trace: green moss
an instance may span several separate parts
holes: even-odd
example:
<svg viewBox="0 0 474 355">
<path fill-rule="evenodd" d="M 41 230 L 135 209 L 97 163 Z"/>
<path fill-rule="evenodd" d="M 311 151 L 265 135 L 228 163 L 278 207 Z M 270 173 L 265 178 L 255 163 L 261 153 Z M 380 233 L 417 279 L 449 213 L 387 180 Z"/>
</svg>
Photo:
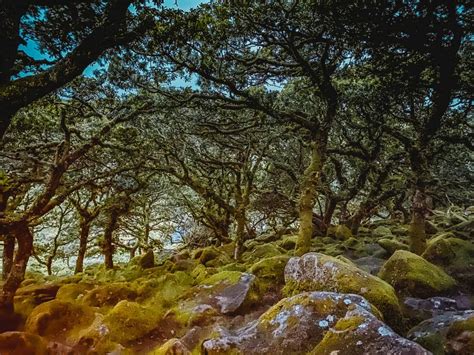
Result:
<svg viewBox="0 0 474 355">
<path fill-rule="evenodd" d="M 345 331 L 352 330 L 356 328 L 360 325 L 364 323 L 366 319 L 364 317 L 360 316 L 354 316 L 350 317 L 346 317 L 339 320 L 336 324 L 334 328 L 337 331 Z"/>
<path fill-rule="evenodd" d="M 140 338 L 144 336 L 155 328 L 162 317 L 164 312 L 158 305 L 154 305 L 154 307 L 145 307 L 135 302 L 125 301 L 120 301 L 104 318 L 104 323 L 109 330 L 110 339 L 123 345 L 129 342 Z"/>
<path fill-rule="evenodd" d="M 35 296 L 16 296 L 14 299 L 14 305 L 15 313 L 19 314 L 23 320 L 27 319 L 33 310 L 38 304 L 37 300 Z"/>
<path fill-rule="evenodd" d="M 219 312 L 214 308 L 210 306 L 205 304 L 199 305 L 193 300 L 189 300 L 181 303 L 171 308 L 167 315 L 168 316 L 172 316 L 173 320 L 180 324 L 180 325 L 184 327 L 199 326 L 204 326 L 212 323 L 213 317 L 218 316 Z"/>
<path fill-rule="evenodd" d="M 79 283 L 75 284 L 67 284 L 60 287 L 56 295 L 56 299 L 64 301 L 75 301 L 84 297 L 87 292 L 94 288 L 94 285 L 89 283 Z"/>
<path fill-rule="evenodd" d="M 29 332 L 47 337 L 51 336 L 55 337 L 64 332 L 65 331 L 69 331 L 75 328 L 81 328 L 91 323 L 94 318 L 94 312 L 92 308 L 82 305 L 57 300 L 53 300 L 40 305 L 33 310 L 27 320 L 25 326 L 25 330 Z"/>
<path fill-rule="evenodd" d="M 136 290 L 131 287 L 131 284 L 123 282 L 121 283 L 114 283 L 98 286 L 90 291 L 84 296 L 83 300 L 84 304 L 96 307 L 112 306 L 122 300 L 134 300 L 138 295 Z"/>
<path fill-rule="evenodd" d="M 242 273 L 238 271 L 222 271 L 207 278 L 201 282 L 201 285 L 214 285 L 221 282 L 227 282 L 231 284 L 237 283 L 240 279 L 242 275 Z"/>
<path fill-rule="evenodd" d="M 373 235 L 376 237 L 388 237 L 392 236 L 392 232 L 391 232 L 390 228 L 389 228 L 385 226 L 378 226 L 372 231 L 372 235 Z"/>
<path fill-rule="evenodd" d="M 255 275 L 260 279 L 276 284 L 280 284 L 284 283 L 284 270 L 287 263 L 290 257 L 286 255 L 281 255 L 263 259 L 254 264 L 248 268 L 248 272 Z"/>
<path fill-rule="evenodd" d="M 398 250 L 390 258 L 382 267 L 379 273 L 379 277 L 391 284 L 400 294 L 410 295 L 420 297 L 428 297 L 442 293 L 453 289 L 456 285 L 456 281 L 448 275 L 440 268 L 417 255 L 407 251 Z"/>
<path fill-rule="evenodd" d="M 344 225 L 338 225 L 335 227 L 334 234 L 335 238 L 338 239 L 342 240 L 346 240 L 353 237 L 351 230 L 346 226 Z"/>
<path fill-rule="evenodd" d="M 242 256 L 242 260 L 246 263 L 252 263 L 260 260 L 266 258 L 280 255 L 286 253 L 284 249 L 277 246 L 277 245 L 270 243 L 259 245 L 252 250 L 245 252 Z"/>
<path fill-rule="evenodd" d="M 199 283 L 217 271 L 213 268 L 207 268 L 203 265 L 202 264 L 198 264 L 192 271 L 191 273 L 191 277 L 195 280 L 196 283 Z"/>
<path fill-rule="evenodd" d="M 87 326 L 75 328 L 67 334 L 67 343 L 69 343 L 78 349 L 81 349 L 85 352 L 93 354 L 108 354 L 117 352 L 119 350 L 122 354 L 123 347 L 110 339 L 110 331 L 108 327 L 104 322 L 104 314 L 96 313 L 93 322 Z M 125 352 L 126 355 L 129 352 Z"/>
<path fill-rule="evenodd" d="M 230 256 L 213 246 L 209 246 L 211 247 L 202 248 L 195 251 L 192 256 L 195 259 L 199 260 L 200 263 L 207 266 L 218 266 L 227 264 L 232 262 Z"/>
<path fill-rule="evenodd" d="M 193 270 L 196 266 L 196 261 L 194 260 L 187 259 L 183 259 L 181 260 L 177 260 L 174 264 L 170 271 L 173 272 L 178 271 L 182 271 L 189 272 Z"/>
<path fill-rule="evenodd" d="M 137 280 L 139 300 L 148 300 L 148 302 L 164 305 L 170 305 L 179 298 L 185 296 L 186 292 L 193 286 L 194 282 L 193 278 L 185 272 L 180 271 L 166 274 L 158 278 L 149 280 L 142 282 Z"/>
<path fill-rule="evenodd" d="M 426 249 L 422 256 L 427 260 L 434 264 L 441 266 L 456 277 L 456 271 L 462 270 L 473 269 L 474 267 L 474 243 L 454 237 L 451 237 L 452 233 L 445 233 L 434 238 L 428 241 Z"/>
<path fill-rule="evenodd" d="M 402 328 L 401 308 L 395 291 L 391 285 L 377 277 L 370 274 L 352 265 L 327 255 L 317 254 L 318 264 L 314 266 L 320 269 L 320 277 L 303 281 L 287 280 L 286 284 L 283 290 L 284 294 L 289 295 L 294 295 L 304 291 L 328 291 L 358 294 L 364 297 L 382 313 L 385 319 L 389 324 L 398 329 Z"/>
<path fill-rule="evenodd" d="M 246 271 L 247 267 L 246 269 L 245 265 L 238 263 L 231 263 L 218 268 L 217 267 L 218 272 L 223 271 L 237 271 L 242 272 Z"/>
<path fill-rule="evenodd" d="M 396 251 L 399 250 L 408 250 L 409 246 L 394 239 L 388 238 L 382 238 L 377 241 L 378 244 L 383 248 L 391 255 Z"/>
<path fill-rule="evenodd" d="M 449 328 L 448 335 L 448 337 L 452 337 L 452 336 L 461 334 L 461 333 L 466 331 L 470 332 L 474 332 L 474 314 L 471 315 L 473 316 L 460 320 L 455 320 Z"/>
<path fill-rule="evenodd" d="M 158 348 L 152 351 L 147 355 L 170 355 L 174 354 L 187 355 L 191 355 L 191 353 L 186 347 L 180 340 L 176 338 L 172 338 Z"/>
<path fill-rule="evenodd" d="M 354 267 L 358 267 L 352 260 L 342 255 L 338 255 L 337 257 L 336 255 L 336 259 Z"/>
<path fill-rule="evenodd" d="M 277 241 L 277 245 L 286 250 L 293 250 L 295 249 L 298 237 L 298 235 L 290 235 L 288 236 L 284 236 L 282 240 L 278 242 Z"/>
</svg>

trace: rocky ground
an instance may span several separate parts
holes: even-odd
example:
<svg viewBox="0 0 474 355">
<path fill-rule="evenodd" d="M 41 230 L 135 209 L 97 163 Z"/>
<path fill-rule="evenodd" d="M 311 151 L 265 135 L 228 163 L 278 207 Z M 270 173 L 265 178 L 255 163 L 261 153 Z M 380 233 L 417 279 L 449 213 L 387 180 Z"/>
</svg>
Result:
<svg viewBox="0 0 474 355">
<path fill-rule="evenodd" d="M 141 354 L 457 354 L 474 354 L 474 219 L 435 217 L 427 226 L 431 236 L 427 249 L 421 257 L 409 252 L 407 244 L 408 227 L 392 221 L 382 221 L 361 229 L 356 237 L 344 226 L 332 227 L 327 237 L 315 238 L 311 252 L 300 257 L 293 257 L 296 236 L 263 235 L 246 243 L 246 251 L 238 264 L 231 259 L 233 245 L 181 251 L 156 261 L 151 253 L 137 258 L 115 270 L 105 271 L 101 266 L 91 267 L 85 273 L 60 279 L 50 279 L 30 274 L 17 293 L 14 305 L 20 314 L 9 324 L 3 324 L 4 331 L 0 336 L 0 354 L 84 354 L 88 353 Z"/>
</svg>

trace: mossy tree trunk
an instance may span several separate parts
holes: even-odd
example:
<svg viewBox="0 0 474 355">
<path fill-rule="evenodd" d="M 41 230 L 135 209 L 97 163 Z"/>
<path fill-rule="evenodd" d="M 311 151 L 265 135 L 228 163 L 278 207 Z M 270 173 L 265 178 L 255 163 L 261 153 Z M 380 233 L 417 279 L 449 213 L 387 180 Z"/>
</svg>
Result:
<svg viewBox="0 0 474 355">
<path fill-rule="evenodd" d="M 296 248 L 296 255 L 302 255 L 309 252 L 310 248 L 313 231 L 313 208 L 315 203 L 318 183 L 320 179 L 323 163 L 325 151 L 325 145 L 319 140 L 315 139 L 310 143 L 311 154 L 310 163 L 304 173 L 300 189 L 299 210 L 299 221 L 300 223 Z"/>
<path fill-rule="evenodd" d="M 414 253 L 421 255 L 426 248 L 426 235 L 425 224 L 428 211 L 427 198 L 427 191 L 426 189 L 429 183 L 429 171 L 426 156 L 423 151 L 424 150 L 414 147 L 410 153 L 411 168 L 413 173 L 413 192 L 411 213 L 410 236 L 410 250 Z"/>
<path fill-rule="evenodd" d="M 237 227 L 236 230 L 236 235 L 234 253 L 234 258 L 235 260 L 239 260 L 241 256 L 243 250 L 243 244 L 245 240 L 246 217 L 245 209 L 242 208 L 242 206 L 240 206 L 236 208 L 236 212 L 235 219 Z"/>
<path fill-rule="evenodd" d="M 118 226 L 119 214 L 117 210 L 113 208 L 110 212 L 109 218 L 104 232 L 104 238 L 102 247 L 104 258 L 104 262 L 106 269 L 113 269 L 114 265 L 113 264 L 113 258 L 114 250 L 113 239 L 113 235 Z"/>
<path fill-rule="evenodd" d="M 14 258 L 13 263 L 0 292 L 0 311 L 5 312 L 13 312 L 14 305 L 13 307 L 14 296 L 16 291 L 24 279 L 26 269 L 28 261 L 32 253 L 33 243 L 33 236 L 26 221 L 22 221 L 16 223 L 13 225 L 6 228 L 9 233 L 15 237 L 18 246 Z"/>
<path fill-rule="evenodd" d="M 11 235 L 5 235 L 4 238 L 3 252 L 2 259 L 2 280 L 6 280 L 9 273 L 13 264 L 14 253 L 15 245 L 15 238 Z"/>
<path fill-rule="evenodd" d="M 412 218 L 410 228 L 410 250 L 414 253 L 421 255 L 426 248 L 426 232 L 425 228 L 426 198 L 424 191 L 416 188 L 413 198 L 412 214 Z"/>
<path fill-rule="evenodd" d="M 80 241 L 78 253 L 75 266 L 75 274 L 83 272 L 83 268 L 84 260 L 87 250 L 88 241 L 90 229 L 90 227 L 92 220 L 86 219 L 88 218 L 81 217 L 80 224 Z"/>
<path fill-rule="evenodd" d="M 327 228 L 330 226 L 335 210 L 337 206 L 337 200 L 331 197 L 329 197 L 326 201 L 325 211 L 324 212 L 323 223 L 325 227 L 324 234 L 327 232 Z"/>
<path fill-rule="evenodd" d="M 247 208 L 249 204 L 250 200 L 250 195 L 253 183 L 251 178 L 247 177 L 247 181 L 243 181 L 241 172 L 239 170 L 236 174 L 235 199 L 236 205 L 235 210 L 236 234 L 234 253 L 234 259 L 239 261 L 243 250 L 243 244 L 245 241 L 246 234 L 247 214 Z M 242 182 L 245 185 L 242 189 Z"/>
</svg>

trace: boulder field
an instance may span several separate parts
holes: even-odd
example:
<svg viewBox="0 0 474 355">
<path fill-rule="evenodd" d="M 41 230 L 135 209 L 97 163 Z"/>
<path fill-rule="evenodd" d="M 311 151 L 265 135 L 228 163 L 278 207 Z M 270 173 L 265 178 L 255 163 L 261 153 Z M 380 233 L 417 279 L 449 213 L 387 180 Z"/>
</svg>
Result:
<svg viewBox="0 0 474 355">
<path fill-rule="evenodd" d="M 414 354 L 474 354 L 474 317 L 472 287 L 474 256 L 471 238 L 451 232 L 433 235 L 424 254 L 419 256 L 407 251 L 402 228 L 385 225 L 356 236 L 351 236 L 345 228 L 334 228 L 332 237 L 314 238 L 312 251 L 301 256 L 292 255 L 296 239 L 292 234 L 278 238 L 258 237 L 246 243 L 246 249 L 239 262 L 232 259 L 233 244 L 178 251 L 166 256 L 150 256 L 150 252 L 112 270 L 105 270 L 100 264 L 87 268 L 84 273 L 61 278 L 49 278 L 30 273 L 15 297 L 16 322 L 0 335 L 0 354 L 275 354 Z M 398 239 L 399 244 L 386 241 Z"/>
</svg>

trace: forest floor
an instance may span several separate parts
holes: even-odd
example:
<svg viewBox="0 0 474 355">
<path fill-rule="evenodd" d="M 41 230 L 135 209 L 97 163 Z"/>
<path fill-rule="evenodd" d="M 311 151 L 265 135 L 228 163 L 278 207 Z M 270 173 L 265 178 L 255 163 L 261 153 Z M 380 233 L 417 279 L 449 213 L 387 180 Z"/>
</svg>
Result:
<svg viewBox="0 0 474 355">
<path fill-rule="evenodd" d="M 293 257 L 296 235 L 262 235 L 245 243 L 245 250 L 239 263 L 232 259 L 233 245 L 213 246 L 192 250 L 184 249 L 165 257 L 155 256 L 150 252 L 112 270 L 106 270 L 100 265 L 89 267 L 84 273 L 54 279 L 30 272 L 15 296 L 15 308 L 19 316 L 16 328 L 0 334 L 0 354 L 83 354 L 87 353 L 142 354 L 377 354 L 474 354 L 474 216 L 439 215 L 432 218 L 427 227 L 430 237 L 426 251 L 420 256 L 408 252 L 408 226 L 395 221 L 383 220 L 362 227 L 356 237 L 344 226 L 331 227 L 327 236 L 314 238 L 311 252 L 300 257 Z"/>
</svg>

